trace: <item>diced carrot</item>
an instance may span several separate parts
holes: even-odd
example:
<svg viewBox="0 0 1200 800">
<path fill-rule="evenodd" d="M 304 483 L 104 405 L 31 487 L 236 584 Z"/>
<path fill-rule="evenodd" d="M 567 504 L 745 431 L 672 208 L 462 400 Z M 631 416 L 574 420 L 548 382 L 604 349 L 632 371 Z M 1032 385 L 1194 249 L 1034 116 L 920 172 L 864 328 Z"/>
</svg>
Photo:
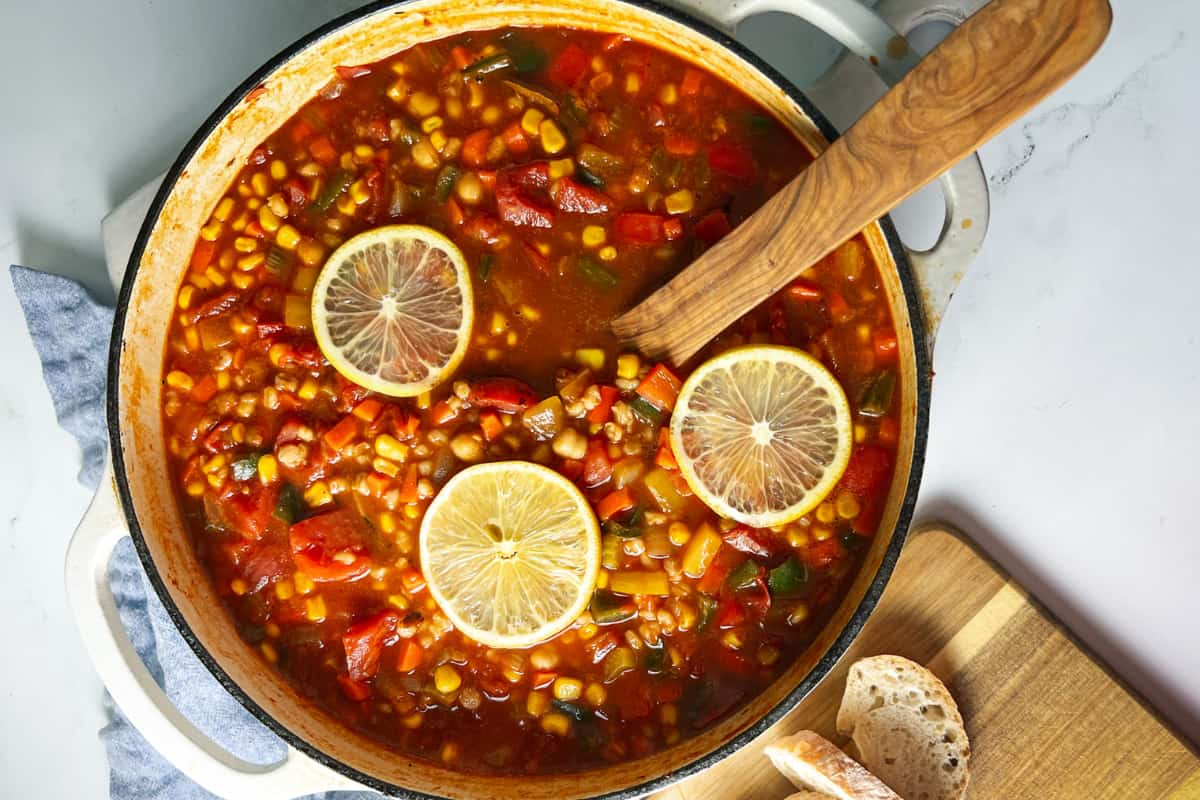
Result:
<svg viewBox="0 0 1200 800">
<path fill-rule="evenodd" d="M 296 122 L 290 129 L 290 137 L 294 143 L 299 144 L 309 138 L 314 131 L 308 123 L 301 119 Z"/>
<path fill-rule="evenodd" d="M 662 411 L 672 411 L 681 387 L 681 382 L 664 364 L 660 363 L 655 365 L 637 387 L 636 393 Z"/>
<path fill-rule="evenodd" d="M 612 465 L 608 453 L 606 441 L 598 438 L 590 441 L 584 458 L 582 481 L 583 485 L 590 488 L 598 486 L 608 481 L 612 475 Z"/>
<path fill-rule="evenodd" d="M 253 237 L 262 240 L 268 236 L 257 220 L 252 220 L 245 226 L 244 231 L 245 235 Z"/>
<path fill-rule="evenodd" d="M 898 340 L 895 331 L 891 329 L 878 329 L 874 332 L 873 339 L 874 351 L 877 360 L 883 362 L 892 361 L 896 358 L 896 354 L 898 349 Z"/>
<path fill-rule="evenodd" d="M 211 262 L 216 248 L 216 243 L 204 239 L 200 239 L 195 247 L 190 264 L 191 269 L 196 272 L 204 272 Z"/>
<path fill-rule="evenodd" d="M 878 432 L 878 438 L 880 443 L 894 446 L 898 440 L 898 425 L 895 419 L 891 417 L 884 417 L 880 422 Z"/>
<path fill-rule="evenodd" d="M 504 129 L 501 136 L 509 152 L 515 155 L 523 155 L 527 153 L 529 149 L 529 143 L 519 123 L 515 122 Z"/>
<path fill-rule="evenodd" d="M 656 465 L 668 470 L 678 470 L 678 464 L 670 444 L 668 428 L 664 426 L 659 432 L 659 436 L 658 449 L 656 453 L 654 461 Z"/>
<path fill-rule="evenodd" d="M 702 85 L 703 73 L 695 68 L 687 68 L 680 85 L 680 94 L 684 96 L 693 96 L 699 93 Z"/>
<path fill-rule="evenodd" d="M 601 424 L 608 421 L 611 409 L 620 394 L 617 388 L 610 386 L 600 386 L 599 389 L 601 397 L 600 401 L 587 415 L 587 422 L 595 424 Z"/>
<path fill-rule="evenodd" d="M 356 405 L 352 412 L 355 417 L 365 422 L 370 422 L 374 421 L 382 409 L 382 404 L 378 399 L 372 398 L 367 398 Z"/>
<path fill-rule="evenodd" d="M 396 428 L 396 434 L 398 438 L 407 439 L 412 439 L 419 430 L 421 421 L 419 415 L 413 414 L 407 417 L 401 426 L 398 422 Z"/>
<path fill-rule="evenodd" d="M 403 641 L 398 656 L 396 669 L 401 672 L 410 672 L 416 669 L 421 665 L 424 655 L 423 647 L 414 639 L 409 638 Z"/>
<path fill-rule="evenodd" d="M 371 67 L 365 65 L 349 66 L 340 66 L 335 66 L 335 70 L 341 78 L 348 80 L 369 75 L 372 71 Z"/>
<path fill-rule="evenodd" d="M 337 679 L 340 686 L 345 695 L 352 700 L 357 701 L 363 701 L 367 699 L 371 696 L 372 690 L 370 685 L 364 682 L 355 680 L 347 674 L 339 673 Z"/>
<path fill-rule="evenodd" d="M 602 50 L 606 52 L 611 52 L 615 50 L 628 40 L 628 37 L 623 34 L 614 34 L 604 38 L 602 45 Z"/>
<path fill-rule="evenodd" d="M 433 423 L 440 426 L 452 420 L 457 416 L 458 412 L 451 407 L 446 401 L 441 401 L 432 408 L 431 417 Z"/>
<path fill-rule="evenodd" d="M 352 415 L 346 415 L 334 426 L 325 433 L 324 439 L 335 451 L 339 451 L 353 441 L 358 436 L 358 420 Z"/>
<path fill-rule="evenodd" d="M 832 289 L 827 292 L 827 302 L 828 308 L 832 317 L 835 322 L 846 322 L 853 314 L 852 310 L 842 295 L 837 291 Z"/>
<path fill-rule="evenodd" d="M 670 241 L 674 241 L 682 238 L 684 231 L 682 220 L 672 217 L 663 221 L 663 232 L 666 240 Z"/>
<path fill-rule="evenodd" d="M 465 48 L 460 45 L 456 45 L 451 50 L 451 56 L 456 66 L 460 70 L 470 65 L 473 61 L 470 53 Z"/>
<path fill-rule="evenodd" d="M 717 553 L 713 558 L 696 585 L 697 591 L 714 596 L 720 593 L 726 578 L 736 562 L 742 560 L 742 556 L 730 547 L 726 546 L 721 546 Z"/>
<path fill-rule="evenodd" d="M 391 488 L 392 484 L 391 479 L 387 476 L 378 472 L 372 472 L 367 475 L 365 481 L 370 493 L 373 497 L 379 498 Z"/>
<path fill-rule="evenodd" d="M 664 140 L 664 147 L 667 152 L 674 155 L 689 156 L 696 154 L 699 150 L 699 143 L 696 138 L 685 133 L 674 131 L 667 134 Z"/>
<path fill-rule="evenodd" d="M 602 521 L 606 521 L 616 515 L 635 506 L 635 501 L 628 487 L 611 492 L 597 503 L 597 513 Z"/>
<path fill-rule="evenodd" d="M 192 399 L 200 403 L 207 403 L 217 392 L 218 388 L 216 380 L 212 374 L 209 374 L 195 384 L 191 392 Z"/>
<path fill-rule="evenodd" d="M 328 136 L 320 136 L 310 142 L 308 149 L 313 158 L 325 165 L 331 165 L 337 161 L 337 153 L 332 144 Z"/>
<path fill-rule="evenodd" d="M 465 217 L 462 209 L 454 198 L 449 198 L 447 205 L 447 214 L 450 224 L 454 227 L 459 227 L 464 223 Z"/>
<path fill-rule="evenodd" d="M 499 414 L 494 411 L 486 411 L 480 414 L 480 424 L 485 441 L 489 442 L 493 441 L 503 434 L 505 428 Z"/>
<path fill-rule="evenodd" d="M 543 672 L 536 672 L 532 675 L 531 680 L 532 688 L 537 689 L 545 688 L 554 682 L 558 676 L 556 672 L 545 671 Z"/>
<path fill-rule="evenodd" d="M 615 237 L 619 243 L 635 245 L 656 245 L 665 240 L 664 225 L 664 218 L 656 214 L 645 212 L 621 212 L 614 218 L 613 228 Z"/>
<path fill-rule="evenodd" d="M 399 501 L 405 503 L 411 503 L 415 502 L 419 499 L 418 490 L 419 472 L 416 464 L 410 464 L 406 471 L 404 480 L 399 493 Z"/>
<path fill-rule="evenodd" d="M 461 156 L 463 163 L 471 167 L 482 167 L 486 162 L 486 153 L 492 137 L 492 132 L 485 128 L 469 134 L 463 141 Z"/>
<path fill-rule="evenodd" d="M 799 301 L 820 300 L 823 296 L 821 288 L 815 284 L 801 279 L 797 279 L 790 284 L 786 290 L 787 295 L 792 299 Z"/>
<path fill-rule="evenodd" d="M 421 572 L 417 569 L 410 566 L 401 570 L 400 575 L 401 581 L 406 591 L 410 594 L 415 594 L 424 590 L 426 586 L 426 582 Z"/>
</svg>

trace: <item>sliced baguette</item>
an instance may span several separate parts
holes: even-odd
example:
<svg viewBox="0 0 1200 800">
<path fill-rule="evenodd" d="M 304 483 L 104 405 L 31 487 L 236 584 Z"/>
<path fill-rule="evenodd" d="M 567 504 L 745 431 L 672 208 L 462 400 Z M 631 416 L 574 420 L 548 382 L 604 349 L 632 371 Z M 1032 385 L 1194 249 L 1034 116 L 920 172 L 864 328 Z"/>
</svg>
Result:
<svg viewBox="0 0 1200 800">
<path fill-rule="evenodd" d="M 802 791 L 800 792 L 791 794 L 784 800 L 833 800 L 831 795 L 813 791 Z"/>
<path fill-rule="evenodd" d="M 776 768 L 798 788 L 826 795 L 839 800 L 901 800 L 898 796 L 881 781 L 827 740 L 812 731 L 802 731 L 767 746 L 764 751 Z"/>
<path fill-rule="evenodd" d="M 860 761 L 906 800 L 963 800 L 968 785 L 970 748 L 963 721 L 953 697 L 937 677 L 918 664 L 897 656 L 878 656 L 858 661 L 851 667 L 837 722 L 838 731 L 851 736 Z"/>
</svg>

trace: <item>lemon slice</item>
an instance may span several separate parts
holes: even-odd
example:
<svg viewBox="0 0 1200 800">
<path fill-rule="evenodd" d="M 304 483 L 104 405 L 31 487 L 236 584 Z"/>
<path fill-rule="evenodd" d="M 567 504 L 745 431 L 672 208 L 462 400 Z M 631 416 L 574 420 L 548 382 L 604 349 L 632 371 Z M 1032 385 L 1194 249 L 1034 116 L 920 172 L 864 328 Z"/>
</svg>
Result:
<svg viewBox="0 0 1200 800">
<path fill-rule="evenodd" d="M 852 445 L 852 423 L 846 395 L 834 376 L 818 360 L 797 349 L 778 346 L 749 346 L 733 349 L 702 364 L 683 384 L 671 421 L 670 438 L 681 472 L 697 496 L 717 513 L 752 527 L 773 527 L 794 520 L 816 507 L 828 494 L 846 469 Z"/>
<path fill-rule="evenodd" d="M 455 475 L 437 494 L 424 515 L 419 536 L 420 564 L 430 591 L 444 613 L 462 633 L 483 644 L 499 648 L 524 648 L 549 638 L 567 628 L 588 606 L 600 566 L 600 539 L 598 523 L 586 499 L 570 481 L 548 468 L 530 462 L 508 461 L 475 465 Z"/>
<path fill-rule="evenodd" d="M 312 297 L 313 330 L 319 347 L 331 364 L 346 378 L 365 387 L 392 396 L 417 396 L 448 378 L 461 361 L 468 346 L 474 313 L 472 286 L 461 250 L 439 232 L 418 225 L 398 225 L 371 229 L 348 240 L 330 255 L 317 280 Z"/>
</svg>

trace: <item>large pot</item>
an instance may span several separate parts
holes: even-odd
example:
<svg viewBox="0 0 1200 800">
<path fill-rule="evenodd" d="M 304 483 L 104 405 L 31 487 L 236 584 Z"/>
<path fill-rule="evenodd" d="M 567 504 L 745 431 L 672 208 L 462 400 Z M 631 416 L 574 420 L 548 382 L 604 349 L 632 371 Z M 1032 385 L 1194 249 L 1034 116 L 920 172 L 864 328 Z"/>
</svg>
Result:
<svg viewBox="0 0 1200 800">
<path fill-rule="evenodd" d="M 117 705 L 168 759 L 208 790 L 226 797 L 289 798 L 321 790 L 369 787 L 395 795 L 569 800 L 587 796 L 629 797 L 651 792 L 711 765 L 750 742 L 795 706 L 832 669 L 874 608 L 902 546 L 917 492 L 924 454 L 930 385 L 929 352 L 933 325 L 959 276 L 980 244 L 987 221 L 987 186 L 977 161 L 971 158 L 943 179 L 948 215 L 938 245 L 927 253 L 907 253 L 887 218 L 867 229 L 866 238 L 880 266 L 899 338 L 902 368 L 902 421 L 896 471 L 880 529 L 851 588 L 827 627 L 801 658 L 755 699 L 709 730 L 651 757 L 581 773 L 526 778 L 486 777 L 410 760 L 343 726 L 297 692 L 238 636 L 191 547 L 169 482 L 160 411 L 163 346 L 183 268 L 200 228 L 252 148 L 285 121 L 326 82 L 336 64 L 371 62 L 422 41 L 504 25 L 556 25 L 626 33 L 724 75 L 777 117 L 816 153 L 837 133 L 797 89 L 728 36 L 739 20 L 756 11 L 787 10 L 821 27 L 894 82 L 917 60 L 890 24 L 855 0 L 766 0 L 737 7 L 714 0 L 694 2 L 691 16 L 647 0 L 511 0 L 486 5 L 456 0 L 381 2 L 337 20 L 287 49 L 243 83 L 202 126 L 173 166 L 149 209 L 132 254 L 114 318 L 107 395 L 111 469 L 67 553 L 68 590 L 86 646 Z M 114 543 L 129 534 L 166 610 L 201 660 L 237 699 L 290 745 L 285 761 L 265 768 L 243 763 L 218 748 L 174 709 L 137 658 L 121 626 L 107 586 L 107 564 Z M 882 10 L 904 31 L 930 17 L 923 0 L 886 0 Z M 983 0 L 962 0 L 947 18 L 960 20 Z"/>
</svg>

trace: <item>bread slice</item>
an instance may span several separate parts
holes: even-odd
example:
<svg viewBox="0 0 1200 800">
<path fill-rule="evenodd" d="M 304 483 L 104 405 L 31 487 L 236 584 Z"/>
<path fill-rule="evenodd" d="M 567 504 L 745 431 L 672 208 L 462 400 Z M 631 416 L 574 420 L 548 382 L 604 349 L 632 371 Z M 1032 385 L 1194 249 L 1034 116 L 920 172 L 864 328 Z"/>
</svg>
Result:
<svg viewBox="0 0 1200 800">
<path fill-rule="evenodd" d="M 965 795 L 969 779 L 970 746 L 961 715 L 953 698 L 940 680 L 922 666 L 898 656 L 879 656 L 861 660 L 852 665 L 837 722 L 838 731 L 851 737 L 862 764 L 907 800 L 961 800 Z"/>
<path fill-rule="evenodd" d="M 767 746 L 764 751 L 776 768 L 798 788 L 829 796 L 838 800 L 901 800 L 898 796 L 881 781 L 827 740 L 812 731 L 802 731 Z"/>
<path fill-rule="evenodd" d="M 811 791 L 803 791 L 791 794 L 784 800 L 833 800 L 831 795 L 824 794 L 819 792 Z"/>
</svg>

